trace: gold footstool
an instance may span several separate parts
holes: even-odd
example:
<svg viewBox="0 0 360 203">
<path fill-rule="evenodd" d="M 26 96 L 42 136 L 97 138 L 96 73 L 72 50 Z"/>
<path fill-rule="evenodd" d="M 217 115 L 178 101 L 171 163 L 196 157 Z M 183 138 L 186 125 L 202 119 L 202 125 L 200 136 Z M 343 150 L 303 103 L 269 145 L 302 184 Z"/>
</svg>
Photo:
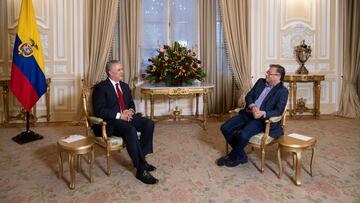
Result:
<svg viewBox="0 0 360 203">
<path fill-rule="evenodd" d="M 73 136 L 64 137 L 58 140 L 57 144 L 58 154 L 59 174 L 58 178 L 62 178 L 63 174 L 63 169 L 62 152 L 66 152 L 68 155 L 70 174 L 70 186 L 69 184 L 70 189 L 75 189 L 75 174 L 74 165 L 76 162 L 77 170 L 81 169 L 81 162 L 80 155 L 88 154 L 89 172 L 89 178 L 92 183 L 92 172 L 94 160 L 94 146 L 93 148 L 94 143 L 92 139 L 84 136 L 78 135 L 71 135 Z M 81 138 L 83 139 L 78 139 Z"/>
<path fill-rule="evenodd" d="M 293 169 L 295 169 L 295 174 L 294 181 L 297 186 L 301 186 L 301 182 L 300 178 L 301 176 L 302 160 L 302 152 L 307 149 L 311 149 L 312 151 L 311 159 L 310 164 L 310 173 L 311 177 L 313 173 L 313 167 L 314 151 L 314 147 L 316 143 L 316 139 L 314 138 L 305 136 L 304 138 L 310 138 L 309 140 L 305 140 L 283 135 L 278 141 L 278 149 L 277 153 L 278 155 L 279 173 L 279 177 L 280 179 L 282 174 L 281 155 L 281 151 L 283 151 L 292 152 L 293 156 Z"/>
</svg>

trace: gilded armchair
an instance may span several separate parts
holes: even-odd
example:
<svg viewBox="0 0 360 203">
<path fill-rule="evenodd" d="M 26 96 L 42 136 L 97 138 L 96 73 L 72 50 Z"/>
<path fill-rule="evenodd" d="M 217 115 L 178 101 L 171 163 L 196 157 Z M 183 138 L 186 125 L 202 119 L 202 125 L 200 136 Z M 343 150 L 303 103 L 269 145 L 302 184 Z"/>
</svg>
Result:
<svg viewBox="0 0 360 203">
<path fill-rule="evenodd" d="M 92 138 L 93 138 L 94 142 L 106 151 L 107 165 L 106 174 L 109 175 L 111 174 L 111 159 L 110 161 L 111 152 L 115 151 L 119 151 L 120 152 L 125 146 L 122 138 L 120 137 L 107 135 L 106 129 L 106 125 L 107 123 L 102 119 L 98 117 L 95 117 L 93 113 L 92 98 L 92 94 L 94 86 L 89 87 L 84 85 L 83 84 L 82 93 L 82 97 L 83 105 L 85 116 L 86 131 L 86 135 Z M 102 137 L 96 137 L 92 129 L 92 125 L 96 125 L 94 124 L 101 125 L 102 131 Z"/>
<path fill-rule="evenodd" d="M 282 115 L 266 119 L 265 123 L 266 121 L 265 131 L 257 134 L 251 137 L 249 141 L 248 145 L 251 149 L 248 153 L 253 152 L 255 147 L 256 148 L 260 149 L 261 161 L 260 172 L 262 173 L 264 172 L 265 158 L 265 151 L 267 147 L 277 143 L 278 138 L 273 138 L 269 135 L 270 129 L 270 125 L 274 123 L 281 122 L 281 125 L 283 129 L 284 129 L 286 121 L 286 113 L 287 109 L 286 106 L 282 114 Z M 240 112 L 239 111 L 243 108 L 238 108 L 230 111 L 231 114 L 233 115 Z M 229 147 L 227 141 L 226 144 L 226 153 L 228 154 L 229 149 L 227 148 Z"/>
</svg>

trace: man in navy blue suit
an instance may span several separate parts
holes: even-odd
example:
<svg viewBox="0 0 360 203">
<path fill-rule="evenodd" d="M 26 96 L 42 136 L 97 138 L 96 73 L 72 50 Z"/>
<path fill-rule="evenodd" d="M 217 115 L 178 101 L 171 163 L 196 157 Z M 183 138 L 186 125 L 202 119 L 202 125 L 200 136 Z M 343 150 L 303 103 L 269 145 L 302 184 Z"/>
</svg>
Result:
<svg viewBox="0 0 360 203">
<path fill-rule="evenodd" d="M 248 159 L 244 149 L 248 143 L 249 139 L 253 136 L 261 132 L 265 132 L 265 119 L 275 116 L 280 116 L 284 110 L 288 99 L 288 89 L 282 84 L 285 74 L 285 70 L 281 65 L 275 64 L 271 64 L 266 74 L 265 80 L 262 78 L 258 80 L 254 86 L 245 97 L 246 105 L 244 109 L 239 112 L 239 114 L 226 121 L 221 127 L 221 131 L 223 135 L 232 148 L 232 150 L 229 154 L 218 159 L 216 162 L 218 166 L 222 166 L 233 167 L 248 162 Z M 283 130 L 280 123 L 275 123 L 270 125 L 270 136 L 275 138 L 283 134 Z"/>
<path fill-rule="evenodd" d="M 128 84 L 122 82 L 124 78 L 124 69 L 122 65 L 119 61 L 114 60 L 107 63 L 106 68 L 107 79 L 100 82 L 94 89 L 92 99 L 94 112 L 95 116 L 102 118 L 107 122 L 106 130 L 108 135 L 114 135 L 122 137 L 124 139 L 128 153 L 134 165 L 137 170 L 136 174 L 136 178 L 147 184 L 155 184 L 159 180 L 155 178 L 148 172 L 157 169 L 145 160 L 146 155 L 153 152 L 153 140 L 154 122 L 151 120 L 141 116 L 140 114 L 136 114 L 135 105 Z M 96 135 L 101 137 L 101 130 L 100 126 L 94 126 L 93 128 Z M 139 138 L 138 140 L 137 131 L 141 132 L 140 140 Z"/>
</svg>

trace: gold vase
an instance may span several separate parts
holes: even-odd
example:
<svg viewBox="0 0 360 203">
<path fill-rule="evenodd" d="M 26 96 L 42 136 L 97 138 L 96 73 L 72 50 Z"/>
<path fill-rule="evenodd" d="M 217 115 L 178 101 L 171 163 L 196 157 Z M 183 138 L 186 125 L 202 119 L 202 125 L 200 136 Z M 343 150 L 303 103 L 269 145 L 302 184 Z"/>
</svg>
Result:
<svg viewBox="0 0 360 203">
<path fill-rule="evenodd" d="M 308 74 L 308 71 L 305 66 L 305 62 L 309 59 L 311 55 L 311 51 L 312 51 L 310 46 L 305 44 L 305 40 L 303 40 L 300 45 L 296 46 L 294 49 L 295 54 L 297 61 L 300 65 L 298 69 L 296 71 L 297 74 Z"/>
</svg>

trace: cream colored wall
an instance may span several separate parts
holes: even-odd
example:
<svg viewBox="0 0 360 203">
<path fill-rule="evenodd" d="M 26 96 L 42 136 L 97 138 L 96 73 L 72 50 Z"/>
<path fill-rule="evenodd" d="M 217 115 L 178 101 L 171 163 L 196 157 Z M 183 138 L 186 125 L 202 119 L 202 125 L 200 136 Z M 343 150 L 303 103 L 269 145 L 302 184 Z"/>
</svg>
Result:
<svg viewBox="0 0 360 203">
<path fill-rule="evenodd" d="M 341 25 L 336 21 L 340 18 L 339 8 L 340 4 L 338 0 L 252 0 L 251 4 L 252 62 L 252 69 L 253 81 L 256 81 L 259 77 L 263 77 L 268 65 L 274 63 L 282 64 L 286 69 L 287 73 L 295 73 L 298 65 L 293 54 L 293 47 L 299 44 L 301 40 L 306 40 L 306 44 L 311 45 L 312 49 L 312 56 L 305 64 L 310 74 L 325 74 L 325 80 L 321 84 L 321 105 L 320 110 L 322 114 L 330 114 L 337 110 L 341 79 L 341 40 L 340 42 Z M 313 102 L 312 92 L 312 84 L 298 84 L 298 96 L 306 99 L 308 106 L 312 106 Z"/>
<path fill-rule="evenodd" d="M 45 64 L 46 77 L 52 78 L 51 87 L 51 121 L 66 121 L 73 120 L 80 98 L 80 88 L 83 69 L 83 0 L 33 0 L 34 7 L 42 45 Z M 1 29 L 0 36 L 1 41 L 0 48 L 0 79 L 10 79 L 13 45 L 16 33 L 19 13 L 21 4 L 21 0 L 0 0 L 0 6 L 1 10 L 0 17 L 0 25 Z M 21 107 L 15 98 L 10 93 L 10 114 L 15 115 Z M 45 115 L 45 100 L 43 96 L 37 104 L 38 115 Z M 1 123 L 3 120 L 3 105 L 1 101 Z"/>
</svg>

